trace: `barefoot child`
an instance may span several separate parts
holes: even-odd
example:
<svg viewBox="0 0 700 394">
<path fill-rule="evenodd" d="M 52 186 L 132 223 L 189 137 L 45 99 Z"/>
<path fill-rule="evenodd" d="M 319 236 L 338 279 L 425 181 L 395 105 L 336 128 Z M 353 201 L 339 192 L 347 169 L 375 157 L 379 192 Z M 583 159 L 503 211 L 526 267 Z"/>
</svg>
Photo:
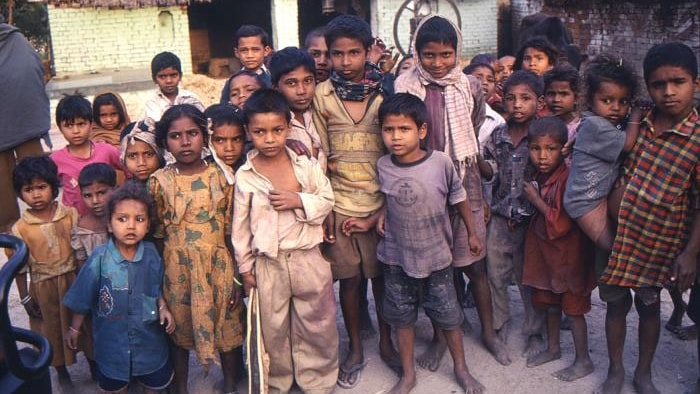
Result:
<svg viewBox="0 0 700 394">
<path fill-rule="evenodd" d="M 120 160 L 127 172 L 131 174 L 132 179 L 144 185 L 148 179 L 150 175 L 160 168 L 164 166 L 164 159 L 161 150 L 156 144 L 155 131 L 147 126 L 144 121 L 130 123 L 122 132 L 120 147 Z"/>
<path fill-rule="evenodd" d="M 465 392 L 480 393 L 485 388 L 470 374 L 466 365 L 462 340 L 461 326 L 464 316 L 454 287 L 452 263 L 452 227 L 447 205 L 455 206 L 466 225 L 469 252 L 477 256 L 483 247 L 476 231 L 469 199 L 451 159 L 443 152 L 420 149 L 420 142 L 426 137 L 428 116 L 426 106 L 418 97 L 405 93 L 399 93 L 385 100 L 379 108 L 379 118 L 382 125 L 382 138 L 392 154 L 381 157 L 377 165 L 381 189 L 386 197 L 385 213 L 379 221 L 378 230 L 383 236 L 377 249 L 377 255 L 382 264 L 386 291 L 382 309 L 386 321 L 397 329 L 399 348 L 403 371 L 401 378 L 390 392 L 394 394 L 409 393 L 416 384 L 414 357 L 415 326 L 418 308 L 422 305 L 426 313 L 446 337 L 447 346 L 453 359 L 455 377 Z"/>
<path fill-rule="evenodd" d="M 107 143 L 119 149 L 120 133 L 130 122 L 130 120 L 122 97 L 117 92 L 105 92 L 94 97 L 93 104 L 93 121 L 90 137 L 91 141 Z"/>
<path fill-rule="evenodd" d="M 634 301 L 639 317 L 639 358 L 634 374 L 633 385 L 639 393 L 658 392 L 652 381 L 652 362 L 658 341 L 660 326 L 660 289 L 667 284 L 674 284 L 682 293 L 695 281 L 698 252 L 700 248 L 700 209 L 697 196 L 700 191 L 700 123 L 697 110 L 693 106 L 693 92 L 699 88 L 697 59 L 691 48 L 681 43 L 657 44 L 647 52 L 643 62 L 644 80 L 654 106 L 642 121 L 639 137 L 624 164 L 624 179 L 626 183 L 619 211 L 617 232 L 607 266 L 599 282 L 601 298 L 607 302 L 606 327 L 610 365 L 602 391 L 608 393 L 619 393 L 624 383 L 625 372 L 622 356 L 626 332 L 626 317 L 632 305 L 633 299 L 630 290 L 634 290 Z"/>
<path fill-rule="evenodd" d="M 143 240 L 149 228 L 153 212 L 152 201 L 143 188 L 134 183 L 127 183 L 112 194 L 106 207 L 106 215 L 109 219 L 108 229 L 111 235 L 107 244 L 96 247 L 64 299 L 65 305 L 73 311 L 72 323 L 65 332 L 65 343 L 70 348 L 75 350 L 80 337 L 86 333 L 81 328 L 87 315 L 91 317 L 96 349 L 97 379 L 99 389 L 105 392 L 124 393 L 132 379 L 138 381 L 147 393 L 155 393 L 166 388 L 173 377 L 173 369 L 168 357 L 167 333 L 175 329 L 173 318 L 163 297 L 163 263 L 154 245 Z"/>
<path fill-rule="evenodd" d="M 530 162 L 536 169 L 534 176 L 540 191 L 527 181 L 523 187 L 523 194 L 537 210 L 530 221 L 525 240 L 525 254 L 523 270 L 523 284 L 532 287 L 532 302 L 534 307 L 546 311 L 547 331 L 547 348 L 540 353 L 527 357 L 527 367 L 534 367 L 560 358 L 560 323 L 562 311 L 569 317 L 576 355 L 573 365 L 552 374 L 562 381 L 572 381 L 593 373 L 593 364 L 588 354 L 588 335 L 584 314 L 591 310 L 591 292 L 595 285 L 594 269 L 590 263 L 592 256 L 587 239 L 563 208 L 563 193 L 569 172 L 561 150 L 566 143 L 568 131 L 565 123 L 555 116 L 531 121 L 528 131 Z"/>
<path fill-rule="evenodd" d="M 323 393 L 333 392 L 338 376 L 338 334 L 336 324 L 336 308 L 330 266 L 322 257 L 319 246 L 323 239 L 323 221 L 331 210 L 334 202 L 332 189 L 319 164 L 305 155 L 297 155 L 284 144 L 289 131 L 290 109 L 283 95 L 271 89 L 263 89 L 252 95 L 245 110 L 247 131 L 254 148 L 248 155 L 246 163 L 236 172 L 233 241 L 236 258 L 247 292 L 253 287 L 258 287 L 263 341 L 270 358 L 269 385 L 271 392 L 288 393 L 295 382 L 304 392 Z"/>
<path fill-rule="evenodd" d="M 189 368 L 189 351 L 194 349 L 198 361 L 207 367 L 216 356 L 220 356 L 224 380 L 224 393 L 235 391 L 237 353 L 233 351 L 243 344 L 242 305 L 239 301 L 239 288 L 235 286 L 237 275 L 230 250 L 224 246 L 231 232 L 233 186 L 229 184 L 220 168 L 214 163 L 207 163 L 202 158 L 202 150 L 207 143 L 208 137 L 206 120 L 202 112 L 192 105 L 182 104 L 167 109 L 156 128 L 156 141 L 171 153 L 175 161 L 152 174 L 148 182 L 148 188 L 155 201 L 157 218 L 154 238 L 162 239 L 165 274 L 163 290 L 165 299 L 174 317 L 175 329 L 171 334 L 171 356 L 175 369 L 174 391 L 186 394 Z"/>
</svg>

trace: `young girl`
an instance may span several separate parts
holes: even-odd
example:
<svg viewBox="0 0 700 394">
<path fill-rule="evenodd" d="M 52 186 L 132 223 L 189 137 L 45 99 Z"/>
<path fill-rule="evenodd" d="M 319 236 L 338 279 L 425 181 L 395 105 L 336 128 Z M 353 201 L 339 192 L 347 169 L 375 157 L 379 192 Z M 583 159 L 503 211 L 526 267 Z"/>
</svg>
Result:
<svg viewBox="0 0 700 394">
<path fill-rule="evenodd" d="M 264 87 L 269 87 L 267 83 L 257 74 L 251 71 L 242 70 L 236 73 L 228 79 L 223 88 L 220 103 L 223 104 L 232 104 L 240 108 L 244 107 L 245 102 L 252 93 Z"/>
<path fill-rule="evenodd" d="M 171 353 L 175 370 L 175 389 L 182 393 L 187 391 L 188 360 L 189 350 L 194 349 L 198 360 L 206 366 L 219 353 L 224 375 L 224 393 L 235 391 L 236 360 L 240 357 L 234 350 L 243 343 L 242 304 L 238 302 L 240 290 L 235 284 L 237 275 L 230 252 L 224 245 L 229 245 L 232 215 L 232 198 L 233 186 L 228 183 L 221 169 L 214 163 L 209 164 L 201 159 L 202 150 L 207 143 L 208 135 L 206 121 L 202 112 L 190 105 L 177 105 L 168 109 L 156 126 L 156 142 L 173 155 L 175 162 L 155 172 L 148 181 L 148 188 L 156 203 L 157 219 L 154 236 L 164 240 L 163 253 L 165 267 L 164 296 L 171 308 L 176 324 L 175 331 L 171 334 L 172 344 Z"/>
<path fill-rule="evenodd" d="M 149 128 L 144 121 L 130 123 L 121 133 L 120 154 L 120 161 L 128 173 L 132 175 L 133 179 L 143 184 L 145 184 L 151 174 L 164 165 L 164 159 L 161 150 L 157 145 L 154 130 Z"/>
<path fill-rule="evenodd" d="M 168 349 L 166 332 L 171 333 L 175 328 L 173 318 L 163 297 L 163 264 L 153 244 L 142 241 L 148 230 L 152 215 L 152 202 L 145 190 L 134 183 L 130 182 L 113 192 L 106 207 L 109 220 L 108 228 L 111 235 L 109 241 L 95 249 L 64 298 L 64 304 L 74 312 L 70 326 L 64 330 L 65 344 L 72 349 L 76 349 L 78 341 L 85 333 L 81 326 L 90 313 L 96 345 L 97 381 L 100 389 L 106 392 L 125 392 L 130 381 L 135 378 L 143 387 L 146 393 L 155 393 L 167 387 L 173 376 L 173 369 L 168 357 Z"/>
<path fill-rule="evenodd" d="M 533 72 L 539 76 L 541 76 L 556 65 L 559 55 L 557 50 L 546 38 L 540 37 L 535 37 L 525 42 L 517 53 L 514 66 L 514 70 L 525 70 Z"/>
<path fill-rule="evenodd" d="M 224 173 L 229 184 L 234 184 L 234 172 L 242 165 L 245 160 L 243 153 L 246 142 L 246 137 L 244 127 L 244 118 L 241 110 L 228 104 L 215 104 L 206 109 L 204 114 L 207 119 L 207 126 L 209 137 L 208 142 L 208 146 L 211 153 L 211 158 Z"/>
<path fill-rule="evenodd" d="M 75 351 L 78 347 L 69 348 L 64 346 L 62 334 L 67 330 L 70 324 L 69 310 L 60 302 L 75 279 L 76 263 L 71 245 L 71 230 L 78 220 L 78 214 L 74 208 L 67 207 L 55 200 L 59 193 L 59 181 L 57 167 L 49 157 L 27 157 L 19 163 L 13 173 L 13 185 L 16 193 L 29 207 L 12 227 L 12 234 L 25 242 L 29 251 L 27 267 L 31 280 L 31 286 L 27 288 L 27 270 L 17 275 L 16 282 L 20 298 L 30 318 L 30 329 L 47 337 L 53 350 L 52 366 L 56 369 L 61 386 L 70 384 L 70 376 L 65 366 L 75 364 Z M 80 347 L 85 350 L 86 357 L 92 357 L 91 344 L 83 342 Z M 93 362 L 88 359 L 92 370 Z"/>
<path fill-rule="evenodd" d="M 117 92 L 105 92 L 94 97 L 93 104 L 93 117 L 94 121 L 90 137 L 93 142 L 102 142 L 107 143 L 119 149 L 120 132 L 130 121 L 123 99 Z"/>
<path fill-rule="evenodd" d="M 571 217 L 575 219 L 583 231 L 603 250 L 610 252 L 614 235 L 612 231 L 608 211 L 614 219 L 617 215 L 614 202 L 608 209 L 608 198 L 619 175 L 622 154 L 630 151 L 634 145 L 639 131 L 639 125 L 643 112 L 637 108 L 632 111 L 629 121 L 627 119 L 631 101 L 638 88 L 634 71 L 620 59 L 602 53 L 592 61 L 585 75 L 589 111 L 584 112 L 573 148 L 571 172 L 567 182 L 564 198 L 564 206 Z"/>
</svg>

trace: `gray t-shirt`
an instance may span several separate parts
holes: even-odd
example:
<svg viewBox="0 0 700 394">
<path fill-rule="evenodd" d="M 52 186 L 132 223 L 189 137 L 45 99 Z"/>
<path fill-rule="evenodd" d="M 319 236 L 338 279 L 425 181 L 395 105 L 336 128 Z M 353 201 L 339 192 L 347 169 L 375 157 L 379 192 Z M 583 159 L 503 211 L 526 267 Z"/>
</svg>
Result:
<svg viewBox="0 0 700 394">
<path fill-rule="evenodd" d="M 402 164 L 395 161 L 392 155 L 386 155 L 380 158 L 377 164 L 381 190 L 386 197 L 385 235 L 380 241 L 377 250 L 378 259 L 387 265 L 400 265 L 408 276 L 416 278 L 425 278 L 435 271 L 446 268 L 452 263 L 452 233 L 447 204 L 454 205 L 466 200 L 467 194 L 449 156 L 440 151 L 428 151 L 425 157 L 416 163 Z"/>
<path fill-rule="evenodd" d="M 580 217 L 595 207 L 608 196 L 619 174 L 621 162 L 620 156 L 625 142 L 625 132 L 617 128 L 605 118 L 595 115 L 590 112 L 585 112 L 582 119 L 573 148 L 572 161 L 564 195 L 564 206 L 568 214 L 573 218 Z"/>
</svg>

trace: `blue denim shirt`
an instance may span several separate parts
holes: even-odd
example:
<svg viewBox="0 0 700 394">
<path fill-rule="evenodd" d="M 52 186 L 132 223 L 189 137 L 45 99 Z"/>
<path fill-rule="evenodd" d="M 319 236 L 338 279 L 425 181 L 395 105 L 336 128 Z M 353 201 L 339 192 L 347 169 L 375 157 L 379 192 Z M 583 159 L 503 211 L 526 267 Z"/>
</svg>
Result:
<svg viewBox="0 0 700 394">
<path fill-rule="evenodd" d="M 101 373 L 110 378 L 123 381 L 129 381 L 131 376 L 145 375 L 156 371 L 166 364 L 168 356 L 168 347 L 164 328 L 159 323 L 157 300 L 162 294 L 162 284 L 164 272 L 163 264 L 153 244 L 146 242 L 140 243 L 133 261 L 125 260 L 111 238 L 108 243 L 96 248 L 84 266 L 63 300 L 66 307 L 77 313 L 91 314 L 92 318 L 95 358 Z"/>
</svg>

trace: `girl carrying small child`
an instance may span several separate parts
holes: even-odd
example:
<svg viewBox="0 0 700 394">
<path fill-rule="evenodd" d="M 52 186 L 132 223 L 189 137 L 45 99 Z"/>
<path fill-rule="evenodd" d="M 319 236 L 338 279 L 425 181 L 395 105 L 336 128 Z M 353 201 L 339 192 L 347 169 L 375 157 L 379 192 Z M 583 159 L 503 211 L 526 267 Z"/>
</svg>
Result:
<svg viewBox="0 0 700 394">
<path fill-rule="evenodd" d="M 236 361 L 239 357 L 235 350 L 242 345 L 244 337 L 242 319 L 243 304 L 239 302 L 240 290 L 236 285 L 237 277 L 230 248 L 233 186 L 228 183 L 221 169 L 214 163 L 208 163 L 201 158 L 208 139 L 207 124 L 203 113 L 193 106 L 185 104 L 172 106 L 163 115 L 156 127 L 156 139 L 159 146 L 168 150 L 176 161 L 153 173 L 148 182 L 148 188 L 155 201 L 157 216 L 154 237 L 163 239 L 163 257 L 165 266 L 164 295 L 176 322 L 175 329 L 171 336 L 173 345 L 171 351 L 175 372 L 175 390 L 182 393 L 187 392 L 188 358 L 190 349 L 194 349 L 198 360 L 205 366 L 219 354 L 224 376 L 224 393 L 235 392 Z"/>
<path fill-rule="evenodd" d="M 93 123 L 90 138 L 94 142 L 102 142 L 107 143 L 119 149 L 120 135 L 120 131 L 130 123 L 130 120 L 122 97 L 117 92 L 106 92 L 95 96 L 93 103 Z"/>
</svg>

